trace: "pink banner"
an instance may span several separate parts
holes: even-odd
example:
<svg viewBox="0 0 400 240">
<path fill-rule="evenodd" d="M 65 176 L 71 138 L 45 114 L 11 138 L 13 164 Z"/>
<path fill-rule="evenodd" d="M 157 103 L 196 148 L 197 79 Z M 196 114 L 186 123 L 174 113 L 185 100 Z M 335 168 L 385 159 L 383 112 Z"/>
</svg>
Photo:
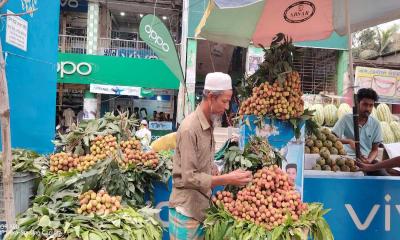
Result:
<svg viewBox="0 0 400 240">
<path fill-rule="evenodd" d="M 326 39 L 330 36 L 333 30 L 332 7 L 332 0 L 314 0 L 304 1 L 282 0 L 270 0 L 266 2 L 263 13 L 257 25 L 256 30 L 253 35 L 253 41 L 255 45 L 261 44 L 265 45 L 269 45 L 275 35 L 280 32 L 287 34 L 296 42 L 302 41 Z"/>
</svg>

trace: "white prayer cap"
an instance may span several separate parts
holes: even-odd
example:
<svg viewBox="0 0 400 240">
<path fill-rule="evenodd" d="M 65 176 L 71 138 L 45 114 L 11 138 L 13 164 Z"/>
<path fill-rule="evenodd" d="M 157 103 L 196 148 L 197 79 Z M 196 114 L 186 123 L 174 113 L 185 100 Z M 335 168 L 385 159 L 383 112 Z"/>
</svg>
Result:
<svg viewBox="0 0 400 240">
<path fill-rule="evenodd" d="M 148 124 L 146 120 L 142 120 L 141 123 L 141 125 L 146 125 L 147 127 Z"/>
<path fill-rule="evenodd" d="M 231 77 L 227 74 L 220 72 L 214 72 L 212 73 L 208 73 L 205 79 L 205 83 L 204 88 L 205 90 L 218 91 L 228 90 L 232 90 L 232 82 Z"/>
</svg>

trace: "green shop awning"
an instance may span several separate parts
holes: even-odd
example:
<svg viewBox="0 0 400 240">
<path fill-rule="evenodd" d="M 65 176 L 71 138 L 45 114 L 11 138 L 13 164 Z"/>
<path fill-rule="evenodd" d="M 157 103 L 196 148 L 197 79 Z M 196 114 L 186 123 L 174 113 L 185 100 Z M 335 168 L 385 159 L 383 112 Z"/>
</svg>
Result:
<svg viewBox="0 0 400 240">
<path fill-rule="evenodd" d="M 169 69 L 161 60 L 153 59 L 143 59 L 115 57 L 90 55 L 59 53 L 57 71 L 57 75 L 58 83 L 87 84 L 103 84 L 110 85 L 131 86 L 147 88 L 170 89 L 178 89 L 180 82 Z"/>
</svg>

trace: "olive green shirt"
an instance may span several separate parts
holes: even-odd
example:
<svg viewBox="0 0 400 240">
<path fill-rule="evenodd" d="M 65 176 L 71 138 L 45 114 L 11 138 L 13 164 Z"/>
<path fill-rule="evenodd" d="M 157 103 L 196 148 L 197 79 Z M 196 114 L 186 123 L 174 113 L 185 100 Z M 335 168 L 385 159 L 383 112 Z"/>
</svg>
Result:
<svg viewBox="0 0 400 240">
<path fill-rule="evenodd" d="M 209 201 L 211 194 L 212 164 L 214 160 L 215 146 L 215 142 L 213 136 L 213 129 L 202 111 L 199 107 L 194 112 L 184 119 L 177 132 L 177 144 L 173 161 L 173 171 L 172 175 L 173 187 L 169 202 L 169 207 L 179 209 L 184 214 L 197 220 L 203 223 L 205 216 L 205 211 L 209 206 Z"/>
</svg>

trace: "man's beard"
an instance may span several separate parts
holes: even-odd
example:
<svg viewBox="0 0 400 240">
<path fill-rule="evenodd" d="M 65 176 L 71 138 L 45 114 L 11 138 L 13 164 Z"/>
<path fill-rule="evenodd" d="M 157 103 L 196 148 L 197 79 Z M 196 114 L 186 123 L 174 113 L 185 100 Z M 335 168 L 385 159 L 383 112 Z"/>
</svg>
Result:
<svg viewBox="0 0 400 240">
<path fill-rule="evenodd" d="M 210 119 L 212 124 L 214 128 L 216 127 L 220 127 L 222 124 L 222 116 L 220 115 L 215 114 L 211 114 Z"/>
<path fill-rule="evenodd" d="M 365 118 L 368 118 L 369 117 L 371 113 L 367 111 L 364 112 L 360 115 Z"/>
</svg>

